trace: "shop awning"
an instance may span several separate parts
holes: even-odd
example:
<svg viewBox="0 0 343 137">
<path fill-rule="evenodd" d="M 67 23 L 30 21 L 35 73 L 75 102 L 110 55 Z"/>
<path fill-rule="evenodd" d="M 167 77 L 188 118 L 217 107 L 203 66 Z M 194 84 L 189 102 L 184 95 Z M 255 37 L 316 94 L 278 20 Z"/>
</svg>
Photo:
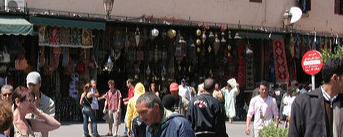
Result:
<svg viewBox="0 0 343 137">
<path fill-rule="evenodd" d="M 250 32 L 238 32 L 241 37 L 247 39 L 267 39 L 265 40 L 270 39 L 284 39 L 284 36 L 282 35 L 270 33 L 268 34 L 264 33 Z"/>
<path fill-rule="evenodd" d="M 33 35 L 33 25 L 27 21 L 23 18 L 17 17 L 4 16 L 0 16 L 0 35 Z"/>
<path fill-rule="evenodd" d="M 30 18 L 30 22 L 36 25 L 43 25 L 52 26 L 63 27 L 80 28 L 87 28 L 92 29 L 105 30 L 106 23 L 104 22 L 87 21 L 77 20 L 73 20 L 61 19 L 53 18 L 39 17 L 31 16 Z"/>
</svg>

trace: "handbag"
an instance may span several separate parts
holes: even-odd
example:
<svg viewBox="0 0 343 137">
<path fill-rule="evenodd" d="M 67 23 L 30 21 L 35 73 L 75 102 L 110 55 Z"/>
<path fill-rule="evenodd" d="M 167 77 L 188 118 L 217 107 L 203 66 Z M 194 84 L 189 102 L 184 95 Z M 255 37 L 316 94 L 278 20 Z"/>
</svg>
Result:
<svg viewBox="0 0 343 137">
<path fill-rule="evenodd" d="M 6 47 L 5 46 L 5 51 L 3 51 L 0 55 L 0 63 L 10 63 L 10 55 L 7 51 Z"/>
<path fill-rule="evenodd" d="M 21 59 L 16 59 L 15 62 L 15 69 L 18 70 L 25 70 L 28 66 L 27 60 L 24 58 L 19 58 Z"/>
</svg>

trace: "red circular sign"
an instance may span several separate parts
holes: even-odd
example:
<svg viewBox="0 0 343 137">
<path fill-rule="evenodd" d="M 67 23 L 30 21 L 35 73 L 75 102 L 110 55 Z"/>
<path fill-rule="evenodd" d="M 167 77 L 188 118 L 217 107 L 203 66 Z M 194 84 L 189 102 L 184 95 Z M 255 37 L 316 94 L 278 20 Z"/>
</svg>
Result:
<svg viewBox="0 0 343 137">
<path fill-rule="evenodd" d="M 323 61 L 321 60 L 322 56 L 321 56 L 320 52 L 319 52 L 315 50 L 311 50 L 307 52 L 306 52 L 302 59 L 302 63 L 301 64 L 303 69 L 306 74 L 310 75 L 314 75 L 318 73 L 319 73 L 322 68 L 323 64 Z"/>
</svg>

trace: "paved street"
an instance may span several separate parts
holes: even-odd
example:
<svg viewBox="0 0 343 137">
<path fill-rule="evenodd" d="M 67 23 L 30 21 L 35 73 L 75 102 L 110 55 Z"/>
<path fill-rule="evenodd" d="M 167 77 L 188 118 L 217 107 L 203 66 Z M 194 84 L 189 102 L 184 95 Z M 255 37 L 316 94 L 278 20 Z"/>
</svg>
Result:
<svg viewBox="0 0 343 137">
<path fill-rule="evenodd" d="M 54 131 L 50 132 L 50 137 L 82 137 L 83 135 L 82 123 L 62 123 L 62 126 L 58 129 Z M 234 123 L 230 124 L 227 121 L 226 126 L 226 130 L 229 136 L 232 137 L 247 137 L 249 136 L 245 135 L 245 121 L 234 121 Z M 101 136 L 104 136 L 108 131 L 108 124 L 106 123 L 98 123 L 98 131 Z M 123 135 L 124 124 L 122 123 L 120 126 L 119 131 L 119 135 Z M 252 123 L 250 128 L 252 129 Z M 252 137 L 252 133 L 250 136 Z"/>
</svg>

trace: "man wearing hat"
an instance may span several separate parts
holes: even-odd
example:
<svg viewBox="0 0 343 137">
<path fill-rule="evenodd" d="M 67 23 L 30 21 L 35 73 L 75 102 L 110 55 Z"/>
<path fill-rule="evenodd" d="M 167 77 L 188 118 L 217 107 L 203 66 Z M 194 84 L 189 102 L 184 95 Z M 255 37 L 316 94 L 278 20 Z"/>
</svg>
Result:
<svg viewBox="0 0 343 137">
<path fill-rule="evenodd" d="M 182 97 L 186 98 L 187 100 L 191 100 L 192 97 L 190 87 L 186 85 L 186 80 L 184 77 L 181 81 L 181 84 L 179 86 L 179 95 Z"/>
<path fill-rule="evenodd" d="M 44 94 L 40 91 L 41 83 L 41 77 L 39 73 L 35 71 L 32 71 L 27 75 L 26 80 L 27 85 L 28 89 L 33 91 L 35 95 L 35 103 L 38 108 L 39 109 L 43 111 L 44 113 L 49 114 L 49 115 L 54 117 L 55 115 L 55 105 L 53 100 L 49 97 Z M 42 137 L 48 137 L 48 132 L 42 132 L 41 135 Z M 40 136 L 40 133 L 35 133 L 36 137 L 39 136 Z M 39 118 L 39 116 L 35 115 L 33 116 L 32 114 L 32 117 Z"/>
<path fill-rule="evenodd" d="M 188 107 L 189 101 L 185 98 L 179 95 L 179 87 L 178 89 L 179 85 L 175 82 L 174 82 L 170 84 L 170 92 L 173 97 L 174 97 L 174 102 L 173 100 L 174 104 L 172 106 L 172 110 L 170 111 L 176 112 L 184 116 L 186 115 L 186 111 Z M 169 99 L 164 97 L 162 100 L 162 104 L 164 102 L 168 102 L 167 99 Z"/>
</svg>

